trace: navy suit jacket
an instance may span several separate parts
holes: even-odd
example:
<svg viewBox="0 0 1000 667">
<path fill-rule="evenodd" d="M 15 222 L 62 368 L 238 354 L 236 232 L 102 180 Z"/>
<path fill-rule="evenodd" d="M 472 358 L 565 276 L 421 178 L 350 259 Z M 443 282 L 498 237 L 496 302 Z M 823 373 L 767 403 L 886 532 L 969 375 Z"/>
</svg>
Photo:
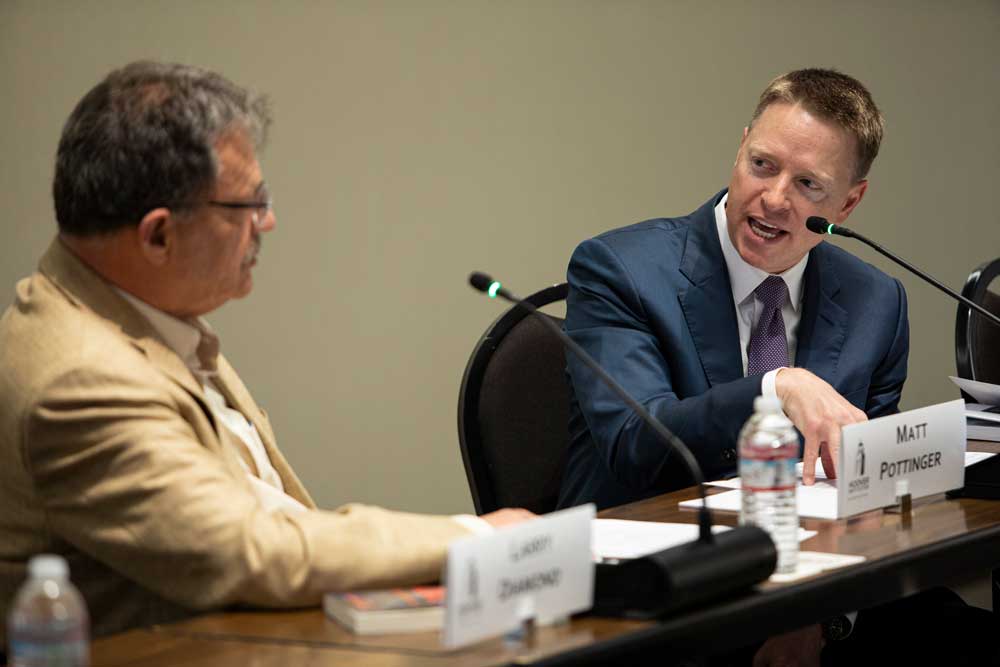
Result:
<svg viewBox="0 0 1000 667">
<path fill-rule="evenodd" d="M 693 450 L 708 480 L 735 472 L 737 433 L 752 411 L 752 400 L 760 394 L 762 374 L 744 377 L 732 290 L 717 231 L 714 210 L 724 190 L 687 217 L 651 220 L 605 233 L 577 246 L 568 269 L 569 290 L 565 328 L 620 384 Z M 835 246 L 822 242 L 810 252 L 806 268 L 794 366 L 810 369 L 871 418 L 896 412 L 906 374 L 908 347 L 907 305 L 904 289 L 898 281 Z M 593 501 L 602 509 L 692 484 L 690 474 L 629 408 L 572 355 L 566 355 L 571 389 L 569 457 L 559 498 L 560 508 Z"/>
</svg>

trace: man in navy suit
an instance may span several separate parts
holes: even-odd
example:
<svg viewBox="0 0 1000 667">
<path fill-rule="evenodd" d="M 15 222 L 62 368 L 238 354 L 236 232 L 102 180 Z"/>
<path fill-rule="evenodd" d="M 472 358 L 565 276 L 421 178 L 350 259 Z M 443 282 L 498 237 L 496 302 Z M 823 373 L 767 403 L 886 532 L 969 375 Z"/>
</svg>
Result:
<svg viewBox="0 0 1000 667">
<path fill-rule="evenodd" d="M 841 426 L 896 412 L 906 374 L 908 331 L 906 296 L 900 282 L 823 240 L 804 226 L 808 216 L 820 216 L 842 225 L 867 192 L 866 176 L 882 138 L 883 120 L 868 91 L 855 79 L 833 71 L 810 69 L 779 76 L 765 90 L 740 143 L 729 186 L 687 217 L 651 220 L 605 233 L 579 245 L 569 264 L 566 331 L 654 415 L 690 447 L 709 479 L 735 472 L 737 432 L 752 412 L 753 399 L 760 394 L 778 395 L 788 416 L 803 435 L 804 483 L 812 484 L 818 458 L 829 476 L 834 476 Z M 690 485 L 690 473 L 621 401 L 571 355 L 568 370 L 572 386 L 569 459 L 560 495 L 561 507 L 594 501 L 602 509 Z M 777 290 L 777 302 L 761 295 L 766 282 Z M 769 344 L 768 354 L 754 353 Z"/>
<path fill-rule="evenodd" d="M 908 348 L 907 302 L 902 284 L 806 230 L 805 220 L 814 215 L 842 225 L 868 189 L 866 176 L 880 145 L 884 121 L 865 87 L 854 79 L 834 71 L 809 69 L 782 75 L 767 87 L 742 138 L 729 186 L 687 217 L 652 220 L 603 234 L 578 246 L 568 269 L 567 332 L 694 452 L 708 479 L 736 471 L 736 438 L 757 394 L 777 395 L 803 437 L 804 483 L 813 483 L 817 458 L 834 477 L 841 426 L 896 412 L 905 378 Z M 752 649 L 754 666 L 907 663 L 919 664 L 997 664 L 993 614 L 969 606 L 947 589 L 935 589 L 862 612 L 852 636 L 853 613 L 774 637 Z M 691 484 L 689 472 L 585 366 L 568 354 L 572 393 L 569 460 L 559 500 L 562 507 L 592 501 L 605 508 Z M 960 646 L 953 641 L 898 643 L 891 638 L 903 636 L 962 637 Z"/>
<path fill-rule="evenodd" d="M 804 483 L 813 484 L 817 458 L 830 478 L 835 476 L 841 426 L 897 411 L 908 360 L 907 300 L 901 283 L 823 240 L 804 226 L 807 217 L 818 216 L 842 225 L 867 192 L 866 176 L 880 146 L 884 122 L 867 89 L 857 80 L 832 70 L 807 69 L 781 75 L 765 89 L 741 141 L 728 186 L 687 217 L 651 220 L 603 234 L 578 246 L 569 264 L 566 331 L 658 419 L 689 446 L 709 480 L 737 471 L 736 439 L 757 395 L 777 395 L 803 438 Z M 560 507 L 593 501 L 603 509 L 692 484 L 689 472 L 655 435 L 575 357 L 568 355 L 571 394 L 569 458 L 560 494 Z M 755 654 L 753 664 L 819 664 L 823 643 L 849 635 L 851 621 L 838 616 L 839 624 L 813 625 L 766 641 Z M 867 644 L 844 655 L 866 655 Z M 828 628 L 840 628 L 835 636 L 825 636 Z M 876 621 L 867 629 L 887 627 Z"/>
</svg>

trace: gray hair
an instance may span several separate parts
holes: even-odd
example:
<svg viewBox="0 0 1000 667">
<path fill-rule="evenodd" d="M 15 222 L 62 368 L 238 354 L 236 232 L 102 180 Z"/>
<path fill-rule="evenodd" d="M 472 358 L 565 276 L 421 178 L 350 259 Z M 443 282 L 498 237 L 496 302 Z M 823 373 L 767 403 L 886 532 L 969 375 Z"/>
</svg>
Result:
<svg viewBox="0 0 1000 667">
<path fill-rule="evenodd" d="M 264 144 L 271 120 L 269 100 L 240 87 L 217 73 L 185 65 L 139 61 L 112 72 L 81 99 L 66 122 L 58 145 L 53 192 L 57 220 L 61 231 L 78 237 L 109 233 L 126 226 L 137 224 L 148 211 L 161 206 L 184 210 L 214 186 L 219 167 L 213 144 L 230 132 L 245 132 L 258 149 Z"/>
</svg>

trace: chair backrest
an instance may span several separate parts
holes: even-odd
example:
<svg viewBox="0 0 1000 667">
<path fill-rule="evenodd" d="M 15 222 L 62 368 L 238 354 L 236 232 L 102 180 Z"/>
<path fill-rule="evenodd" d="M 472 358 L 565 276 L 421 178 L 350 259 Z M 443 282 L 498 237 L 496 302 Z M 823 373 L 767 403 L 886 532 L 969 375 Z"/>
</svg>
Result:
<svg viewBox="0 0 1000 667">
<path fill-rule="evenodd" d="M 1000 385 L 1000 328 L 965 305 L 959 304 L 956 319 L 956 362 L 958 375 L 963 378 L 992 383 Z M 995 281 L 1000 274 L 1000 259 L 995 259 L 980 266 L 970 274 L 962 291 L 962 295 L 993 313 L 1000 314 L 1000 282 Z"/>
<path fill-rule="evenodd" d="M 514 306 L 499 317 L 487 330 L 474 349 L 463 375 L 458 404 L 458 427 L 462 455 L 476 511 L 480 515 L 504 507 L 523 507 L 540 514 L 555 509 L 567 455 L 569 394 L 565 370 L 565 356 L 561 341 L 523 307 Z M 541 290 L 525 299 L 537 307 L 565 300 L 568 289 L 564 283 Z M 563 319 L 543 314 L 561 326 Z"/>
</svg>

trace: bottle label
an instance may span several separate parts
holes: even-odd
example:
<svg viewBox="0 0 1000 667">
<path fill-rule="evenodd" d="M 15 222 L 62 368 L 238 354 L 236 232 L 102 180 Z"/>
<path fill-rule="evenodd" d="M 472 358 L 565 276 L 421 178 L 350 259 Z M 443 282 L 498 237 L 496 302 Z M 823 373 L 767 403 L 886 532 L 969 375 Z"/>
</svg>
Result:
<svg viewBox="0 0 1000 667">
<path fill-rule="evenodd" d="M 742 489 L 756 491 L 783 491 L 794 489 L 796 485 L 796 460 L 792 458 L 763 459 L 741 458 L 739 469 Z"/>
<path fill-rule="evenodd" d="M 28 641 L 11 639 L 9 660 L 11 667 L 42 665 L 56 667 L 85 667 L 89 662 L 89 653 L 87 641 L 83 639 L 64 641 L 46 642 Z"/>
</svg>

